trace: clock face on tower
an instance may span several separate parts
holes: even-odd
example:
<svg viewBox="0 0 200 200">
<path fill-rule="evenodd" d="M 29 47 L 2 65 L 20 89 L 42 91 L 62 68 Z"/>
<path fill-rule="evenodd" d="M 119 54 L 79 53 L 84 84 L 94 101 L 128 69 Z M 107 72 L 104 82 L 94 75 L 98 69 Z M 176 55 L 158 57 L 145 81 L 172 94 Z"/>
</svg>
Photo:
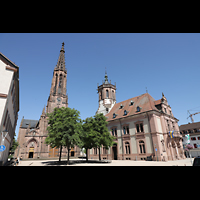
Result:
<svg viewBox="0 0 200 200">
<path fill-rule="evenodd" d="M 61 98 L 59 96 L 57 99 L 58 104 L 59 103 L 61 102 Z"/>
</svg>

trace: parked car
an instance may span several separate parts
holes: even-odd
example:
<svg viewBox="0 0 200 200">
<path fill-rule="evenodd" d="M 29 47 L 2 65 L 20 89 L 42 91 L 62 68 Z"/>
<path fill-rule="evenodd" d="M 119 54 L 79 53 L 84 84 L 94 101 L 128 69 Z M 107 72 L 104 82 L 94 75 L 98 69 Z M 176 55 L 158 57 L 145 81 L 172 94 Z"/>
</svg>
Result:
<svg viewBox="0 0 200 200">
<path fill-rule="evenodd" d="M 193 166 L 200 166 L 200 156 L 199 156 L 195 158 L 194 157 Z"/>
</svg>

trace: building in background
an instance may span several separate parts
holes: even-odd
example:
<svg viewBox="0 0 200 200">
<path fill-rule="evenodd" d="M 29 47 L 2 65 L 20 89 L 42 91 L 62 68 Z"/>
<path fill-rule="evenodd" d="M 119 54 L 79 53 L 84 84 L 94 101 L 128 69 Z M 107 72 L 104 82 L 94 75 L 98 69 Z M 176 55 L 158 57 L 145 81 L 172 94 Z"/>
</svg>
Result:
<svg viewBox="0 0 200 200">
<path fill-rule="evenodd" d="M 19 67 L 0 52 L 0 145 L 1 145 L 5 146 L 5 150 L 1 152 L 0 153 L 0 165 L 4 165 L 7 161 L 8 160 L 9 150 L 12 145 L 13 139 L 15 134 L 15 130 L 17 122 L 18 117 L 19 105 Z"/>
<path fill-rule="evenodd" d="M 187 136 L 186 138 L 185 136 L 189 134 L 190 139 L 189 139 L 189 143 L 195 148 L 193 149 L 197 149 L 200 144 L 200 122 L 195 122 L 197 123 L 191 123 L 180 125 L 180 133 L 182 134 L 183 138 L 183 145 L 186 145 L 188 142 Z"/>
<path fill-rule="evenodd" d="M 102 85 L 98 86 L 99 102 L 99 107 L 96 113 L 103 113 L 107 118 L 108 124 L 108 128 L 111 134 L 116 137 L 114 145 L 110 148 L 107 151 L 105 147 L 101 147 L 101 155 L 103 159 L 136 160 L 144 160 L 152 158 L 154 160 L 165 161 L 185 158 L 182 143 L 182 136 L 179 131 L 178 119 L 173 116 L 172 110 L 167 101 L 166 97 L 162 93 L 162 98 L 157 101 L 147 93 L 129 99 L 118 103 L 116 103 L 116 84 L 114 85 L 108 82 L 108 77 L 106 72 L 105 76 L 105 80 Z M 89 150 L 89 158 L 98 159 L 98 150 L 95 148 Z M 170 131 L 174 131 L 172 137 L 168 136 Z"/>
</svg>

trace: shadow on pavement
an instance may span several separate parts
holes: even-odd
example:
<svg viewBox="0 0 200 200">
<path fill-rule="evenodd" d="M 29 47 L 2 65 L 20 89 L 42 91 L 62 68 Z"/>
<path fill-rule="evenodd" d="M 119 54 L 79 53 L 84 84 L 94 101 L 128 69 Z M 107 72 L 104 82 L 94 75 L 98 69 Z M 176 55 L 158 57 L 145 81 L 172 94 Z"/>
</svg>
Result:
<svg viewBox="0 0 200 200">
<path fill-rule="evenodd" d="M 100 163 L 105 164 L 113 162 L 109 160 L 100 160 L 102 161 L 96 160 L 87 160 L 89 161 L 83 160 L 69 160 L 69 165 L 75 165 L 79 163 L 86 163 L 84 164 L 91 163 L 89 164 L 94 163 L 94 164 L 96 163 Z M 63 165 L 67 165 L 67 160 L 62 161 L 58 162 L 60 161 L 52 161 L 40 162 L 45 165 L 56 166 Z"/>
</svg>

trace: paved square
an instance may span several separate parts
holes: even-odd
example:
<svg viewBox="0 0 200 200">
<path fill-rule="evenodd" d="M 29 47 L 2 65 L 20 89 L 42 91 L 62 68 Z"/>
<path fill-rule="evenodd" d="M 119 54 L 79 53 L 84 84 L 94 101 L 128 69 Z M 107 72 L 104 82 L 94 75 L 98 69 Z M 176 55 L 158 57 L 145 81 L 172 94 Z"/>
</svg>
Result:
<svg viewBox="0 0 200 200">
<path fill-rule="evenodd" d="M 186 158 L 186 159 L 172 161 L 164 162 L 158 161 L 160 162 L 154 161 L 141 161 L 123 160 L 113 160 L 109 163 L 98 163 L 98 161 L 94 160 L 90 160 L 90 163 L 86 163 L 85 160 L 77 159 L 70 159 L 71 164 L 70 165 L 66 165 L 66 159 L 63 159 L 60 164 L 58 161 L 59 160 L 36 160 L 20 161 L 19 165 L 17 166 L 192 166 L 193 160 L 194 159 L 193 157 L 190 161 L 190 158 Z M 192 164 L 191 162 L 192 159 Z"/>
</svg>

